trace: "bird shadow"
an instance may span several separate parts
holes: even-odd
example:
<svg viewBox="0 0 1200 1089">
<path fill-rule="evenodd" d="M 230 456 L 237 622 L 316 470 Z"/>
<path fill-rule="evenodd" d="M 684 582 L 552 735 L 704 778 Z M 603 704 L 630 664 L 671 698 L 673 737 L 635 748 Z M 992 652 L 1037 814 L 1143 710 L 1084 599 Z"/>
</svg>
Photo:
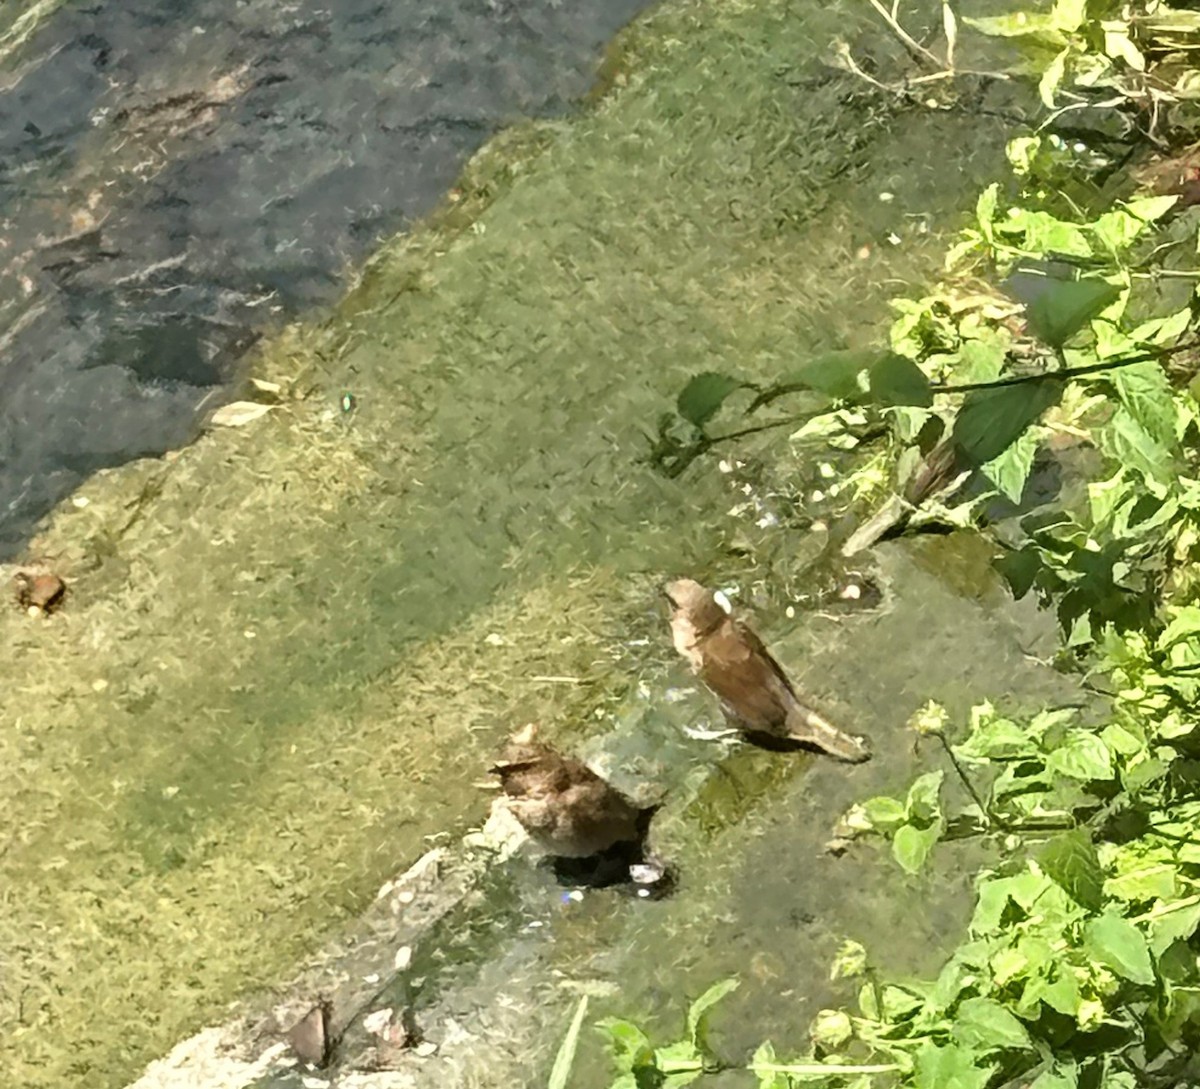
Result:
<svg viewBox="0 0 1200 1089">
<path fill-rule="evenodd" d="M 553 875 L 561 887 L 596 889 L 620 889 L 642 898 L 660 899 L 671 894 L 677 886 L 677 877 L 673 869 L 648 853 L 645 841 L 651 820 L 658 806 L 643 810 L 639 817 L 638 840 L 619 842 L 602 851 L 586 857 L 551 856 L 543 860 L 543 864 Z M 639 868 L 653 879 L 639 881 Z"/>
</svg>

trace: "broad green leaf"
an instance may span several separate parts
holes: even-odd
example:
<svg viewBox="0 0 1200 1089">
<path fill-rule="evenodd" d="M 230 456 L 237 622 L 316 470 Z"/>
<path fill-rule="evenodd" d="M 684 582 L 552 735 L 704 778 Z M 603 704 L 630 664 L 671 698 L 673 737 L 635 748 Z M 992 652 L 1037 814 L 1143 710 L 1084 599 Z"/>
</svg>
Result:
<svg viewBox="0 0 1200 1089">
<path fill-rule="evenodd" d="M 1062 743 L 1047 756 L 1046 765 L 1052 771 L 1078 780 L 1111 780 L 1115 774 L 1111 754 L 1107 747 L 1097 734 L 1083 729 L 1073 729 L 1067 734 Z"/>
<path fill-rule="evenodd" d="M 712 985 L 690 1006 L 687 1016 L 687 1027 L 688 1037 L 699 1050 L 707 1051 L 706 1035 L 707 1016 L 712 1007 L 741 985 L 738 978 L 728 978 Z"/>
<path fill-rule="evenodd" d="M 607 1036 L 618 1068 L 624 1070 L 632 1070 L 653 1064 L 654 1052 L 646 1035 L 638 1026 L 626 1020 L 609 1018 L 599 1022 L 596 1027 Z"/>
<path fill-rule="evenodd" d="M 976 1065 L 979 1057 L 973 1050 L 953 1044 L 942 1047 L 927 1040 L 916 1053 L 914 1059 L 913 1085 L 918 1089 L 984 1089 L 992 1075 L 993 1067 Z"/>
<path fill-rule="evenodd" d="M 768 1041 L 764 1041 L 756 1050 L 751 1060 L 751 1070 L 759 1080 L 758 1089 L 790 1089 L 790 1084 L 786 1075 L 781 1072 L 762 1068 L 776 1065 L 778 1061 L 773 1045 Z"/>
<path fill-rule="evenodd" d="M 878 796 L 868 799 L 862 803 L 862 808 L 873 827 L 886 834 L 893 831 L 907 820 L 906 807 L 900 800 L 885 796 Z"/>
<path fill-rule="evenodd" d="M 953 440 L 967 460 L 973 465 L 980 466 L 995 460 L 1047 409 L 1061 400 L 1063 385 L 1059 379 L 1045 378 L 1008 386 L 973 392 L 966 396 L 955 420 L 952 432 Z"/>
<path fill-rule="evenodd" d="M 800 386 L 826 395 L 836 400 L 858 400 L 862 395 L 862 388 L 858 379 L 859 375 L 878 361 L 883 353 L 877 350 L 845 350 L 827 353 L 812 359 L 788 374 L 780 384 L 787 386 Z"/>
<path fill-rule="evenodd" d="M 1042 40 L 1057 43 L 1060 47 L 1066 43 L 1066 38 L 1055 25 L 1052 16 L 1020 11 L 1011 14 L 992 17 L 963 17 L 962 21 L 986 36 L 999 37 L 1015 37 L 1036 36 Z"/>
<path fill-rule="evenodd" d="M 1155 955 L 1161 955 L 1175 940 L 1190 939 L 1200 925 L 1200 904 L 1183 901 L 1176 904 L 1157 905 L 1148 924 L 1150 947 Z"/>
<path fill-rule="evenodd" d="M 908 406 L 927 407 L 934 403 L 929 381 L 923 372 L 910 358 L 894 353 L 888 353 L 876 362 L 868 372 L 868 381 L 871 399 L 876 403 L 885 406 Z"/>
<path fill-rule="evenodd" d="M 1109 57 L 1122 60 L 1136 71 L 1141 72 L 1145 70 L 1146 65 L 1145 58 L 1133 43 L 1128 34 L 1122 31 L 1106 30 L 1104 32 L 1104 51 Z"/>
<path fill-rule="evenodd" d="M 1103 874 L 1097 852 L 1089 834 L 1082 828 L 1060 834 L 1043 844 L 1036 856 L 1040 867 L 1079 904 L 1090 911 L 1098 912 L 1103 904 Z"/>
<path fill-rule="evenodd" d="M 1061 347 L 1078 331 L 1120 297 L 1121 289 L 1102 280 L 1085 279 L 1053 281 L 1027 308 L 1027 319 L 1031 331 L 1051 347 Z"/>
<path fill-rule="evenodd" d="M 1156 646 L 1159 651 L 1165 651 L 1177 643 L 1200 636 L 1200 606 L 1169 606 L 1167 610 L 1171 620 L 1156 642 Z"/>
<path fill-rule="evenodd" d="M 660 1089 L 675 1089 L 692 1084 L 703 1075 L 704 1058 L 689 1040 L 682 1040 L 657 1049 L 655 1053 L 655 1066 L 662 1076 L 661 1081 L 653 1073 L 653 1069 L 646 1071 L 640 1079 L 639 1089 L 642 1083 Z"/>
<path fill-rule="evenodd" d="M 1074 1063 L 1062 1064 L 1056 1064 L 1050 1070 L 1042 1072 L 1028 1087 L 1028 1089 L 1078 1089 L 1078 1074 Z"/>
<path fill-rule="evenodd" d="M 548 1089 L 567 1089 L 568 1084 L 576 1053 L 578 1040 L 588 1003 L 588 997 L 585 993 L 580 999 L 567 1033 L 556 1055 L 548 1082 Z"/>
<path fill-rule="evenodd" d="M 687 384 L 677 397 L 677 410 L 679 415 L 701 429 L 721 407 L 730 394 L 745 387 L 745 383 L 730 376 L 714 372 L 707 372 L 694 376 Z"/>
<path fill-rule="evenodd" d="M 914 781 L 908 792 L 905 807 L 905 818 L 925 823 L 936 819 L 942 815 L 939 800 L 940 791 L 945 775 L 943 769 L 923 774 Z"/>
<path fill-rule="evenodd" d="M 1087 0 L 1056 0 L 1050 15 L 1050 19 L 1056 28 L 1065 32 L 1074 32 L 1082 26 L 1087 17 Z"/>
<path fill-rule="evenodd" d="M 1079 224 L 1061 220 L 1047 212 L 1024 209 L 1013 209 L 1007 218 L 996 223 L 995 230 L 1006 235 L 1019 234 L 1023 236 L 1023 249 L 1036 256 L 1061 255 L 1090 257 L 1093 253 L 1087 228 Z"/>
<path fill-rule="evenodd" d="M 1029 732 L 1015 722 L 1004 718 L 989 716 L 981 716 L 976 720 L 971 734 L 965 742 L 955 747 L 956 753 L 972 758 L 991 759 L 1008 759 L 1029 756 L 1037 752 L 1037 746 Z"/>
<path fill-rule="evenodd" d="M 1132 903 L 1155 900 L 1172 900 L 1177 894 L 1176 881 L 1177 865 L 1173 861 L 1152 863 L 1136 869 L 1131 869 L 1107 880 L 1105 884 L 1105 891 L 1113 898 Z"/>
<path fill-rule="evenodd" d="M 1078 1014 L 1081 998 L 1077 980 L 1068 968 L 1063 967 L 1051 981 L 1044 981 L 1039 990 L 1038 997 L 1046 1005 L 1060 1013 L 1073 1018 Z"/>
<path fill-rule="evenodd" d="M 1115 254 L 1119 254 L 1132 244 L 1146 227 L 1146 222 L 1124 210 L 1116 209 L 1100 216 L 1092 225 L 1092 231 L 1103 247 Z"/>
<path fill-rule="evenodd" d="M 897 830 L 893 842 L 893 854 L 900 866 L 908 873 L 914 875 L 920 871 L 930 851 L 941 835 L 942 829 L 940 822 L 922 830 L 911 824 L 906 824 Z"/>
<path fill-rule="evenodd" d="M 1124 978 L 1142 985 L 1154 984 L 1155 976 L 1146 939 L 1139 929 L 1125 918 L 1110 914 L 1105 914 L 1089 921 L 1084 930 L 1083 950 L 1091 957 Z"/>
<path fill-rule="evenodd" d="M 1010 344 L 1010 338 L 1004 335 L 989 334 L 963 341 L 958 353 L 959 361 L 954 370 L 957 381 L 967 383 L 992 381 L 1000 377 L 1006 358 L 1006 354 Z"/>
<path fill-rule="evenodd" d="M 1016 441 L 997 457 L 981 467 L 982 474 L 1007 498 L 1014 504 L 1020 504 L 1039 446 L 1039 437 L 1031 428 L 1027 428 Z"/>
<path fill-rule="evenodd" d="M 1146 481 L 1166 486 L 1176 478 L 1176 468 L 1172 450 L 1155 440 L 1122 404 L 1113 414 L 1108 424 L 1093 431 L 1097 442 L 1105 454 L 1121 465 L 1139 472 Z"/>
<path fill-rule="evenodd" d="M 1135 756 L 1145 751 L 1147 747 L 1147 742 L 1131 730 L 1119 723 L 1114 722 L 1109 724 L 1101 731 L 1100 736 L 1111 751 L 1126 757 Z"/>
<path fill-rule="evenodd" d="M 1176 195 L 1169 195 L 1165 196 L 1151 196 L 1130 201 L 1126 205 L 1127 210 L 1132 214 L 1146 221 L 1154 221 L 1161 217 L 1175 205 L 1180 198 Z"/>
<path fill-rule="evenodd" d="M 1173 391 L 1160 364 L 1155 361 L 1115 369 L 1107 375 L 1122 403 L 1131 415 L 1155 442 L 1170 449 L 1175 447 L 1177 411 Z"/>
<path fill-rule="evenodd" d="M 966 1048 L 985 1053 L 996 1050 L 1011 1049 L 1028 1049 L 1032 1046 L 1028 1033 L 1023 1024 L 997 1001 L 984 997 L 968 998 L 960 1004 L 952 1022 L 952 1032 L 956 1042 Z"/>
</svg>

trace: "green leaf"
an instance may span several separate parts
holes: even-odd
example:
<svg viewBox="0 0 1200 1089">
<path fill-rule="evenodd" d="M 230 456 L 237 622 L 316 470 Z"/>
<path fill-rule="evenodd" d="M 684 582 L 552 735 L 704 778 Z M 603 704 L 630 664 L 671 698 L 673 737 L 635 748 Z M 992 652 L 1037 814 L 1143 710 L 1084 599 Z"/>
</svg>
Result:
<svg viewBox="0 0 1200 1089">
<path fill-rule="evenodd" d="M 728 396 L 746 385 L 743 381 L 721 373 L 707 372 L 693 377 L 679 394 L 677 400 L 677 413 L 698 428 L 702 428 L 721 407 Z"/>
<path fill-rule="evenodd" d="M 687 1027 L 688 1037 L 698 1050 L 704 1053 L 707 1049 L 706 1038 L 707 1016 L 712 1007 L 740 986 L 740 980 L 736 978 L 728 978 L 712 985 L 698 998 L 692 1003 L 687 1016 Z"/>
<path fill-rule="evenodd" d="M 952 1044 L 943 1047 L 928 1041 L 923 1044 L 914 1057 L 913 1085 L 918 1089 L 984 1089 L 991 1077 L 993 1067 L 981 1067 L 976 1064 L 977 1054 L 969 1049 Z"/>
<path fill-rule="evenodd" d="M 1169 606 L 1167 611 L 1172 618 L 1156 642 L 1156 648 L 1160 651 L 1164 651 L 1185 640 L 1189 641 L 1200 634 L 1200 606 Z"/>
<path fill-rule="evenodd" d="M 1085 927 L 1083 946 L 1085 952 L 1094 959 L 1124 978 L 1141 985 L 1153 985 L 1155 976 L 1146 939 L 1139 929 L 1125 918 L 1110 914 L 1105 914 L 1089 921 Z"/>
<path fill-rule="evenodd" d="M 1105 744 L 1097 734 L 1083 729 L 1072 729 L 1067 734 L 1062 743 L 1049 754 L 1046 761 L 1047 767 L 1055 773 L 1079 780 L 1111 780 L 1115 774 L 1111 754 Z"/>
<path fill-rule="evenodd" d="M 890 352 L 874 363 L 868 371 L 868 381 L 871 398 L 878 404 L 884 406 L 906 406 L 928 407 L 934 402 L 928 379 L 924 373 L 910 358 Z"/>
<path fill-rule="evenodd" d="M 1126 205 L 1127 210 L 1133 215 L 1147 221 L 1155 221 L 1177 204 L 1179 198 L 1176 194 L 1165 196 L 1151 196 L 1130 201 Z"/>
<path fill-rule="evenodd" d="M 1043 844 L 1036 856 L 1039 866 L 1081 906 L 1093 912 L 1099 912 L 1103 905 L 1103 874 L 1097 852 L 1089 834 L 1082 828 L 1060 834 Z"/>
<path fill-rule="evenodd" d="M 1102 214 L 1091 226 L 1092 232 L 1104 247 L 1115 254 L 1119 254 L 1134 242 L 1146 227 L 1146 222 L 1124 210 L 1118 209 Z"/>
<path fill-rule="evenodd" d="M 1109 373 L 1109 379 L 1124 406 L 1148 436 L 1160 445 L 1169 449 L 1175 449 L 1177 410 L 1172 389 L 1160 363 L 1150 361 L 1145 363 L 1119 368 Z"/>
<path fill-rule="evenodd" d="M 1014 504 L 1020 504 L 1035 458 L 1039 444 L 1039 439 L 1032 429 L 1027 428 L 1018 439 L 996 458 L 981 467 L 982 474 L 1007 498 Z"/>
<path fill-rule="evenodd" d="M 1029 1085 L 1028 1089 L 1078 1089 L 1078 1075 L 1076 1067 L 1072 1062 L 1066 1064 L 1055 1064 L 1051 1069 L 1042 1073 Z"/>
<path fill-rule="evenodd" d="M 965 742 L 955 747 L 956 753 L 970 758 L 989 759 L 1009 759 L 1031 756 L 1038 751 L 1036 743 L 1029 733 L 1018 724 L 1008 719 L 981 715 L 976 719 L 972 733 Z"/>
<path fill-rule="evenodd" d="M 599 1022 L 596 1027 L 607 1036 L 618 1069 L 631 1071 L 654 1064 L 654 1052 L 646 1035 L 638 1026 L 628 1021 L 609 1017 Z"/>
<path fill-rule="evenodd" d="M 850 1017 L 844 1011 L 828 1009 L 819 1010 L 810 1031 L 812 1040 L 828 1050 L 837 1050 L 853 1037 L 854 1032 Z"/>
<path fill-rule="evenodd" d="M 878 350 L 843 350 L 827 353 L 814 358 L 787 375 L 781 384 L 785 386 L 798 386 L 818 392 L 837 400 L 858 400 L 863 393 L 858 378 L 859 374 L 876 363 L 883 353 Z"/>
<path fill-rule="evenodd" d="M 1087 19 L 1087 0 L 1056 0 L 1050 15 L 1050 19 L 1056 28 L 1069 33 L 1078 30 Z"/>
<path fill-rule="evenodd" d="M 872 825 L 881 832 L 885 834 L 892 832 L 907 820 L 906 805 L 897 799 L 886 796 L 878 796 L 866 800 L 863 804 L 863 809 Z"/>
<path fill-rule="evenodd" d="M 830 981 L 842 978 L 854 978 L 863 974 L 866 970 L 867 958 L 865 949 L 860 943 L 848 939 L 841 944 L 831 967 L 830 976 Z"/>
<path fill-rule="evenodd" d="M 920 871 L 930 851 L 941 835 L 942 829 L 940 822 L 922 830 L 911 824 L 906 824 L 897 830 L 893 842 L 893 854 L 900 866 L 908 873 L 914 875 Z"/>
<path fill-rule="evenodd" d="M 579 1037 L 589 998 L 585 993 L 580 999 L 567 1033 L 556 1055 L 548 1083 L 548 1089 L 567 1089 L 568 1083 L 573 1066 Z"/>
<path fill-rule="evenodd" d="M 1139 472 L 1146 481 L 1164 485 L 1170 484 L 1176 477 L 1175 461 L 1171 449 L 1156 441 L 1122 404 L 1113 414 L 1107 425 L 1094 431 L 1097 441 L 1103 452 L 1119 464 Z"/>
<path fill-rule="evenodd" d="M 1148 924 L 1150 949 L 1157 955 L 1161 955 L 1175 940 L 1190 939 L 1200 925 L 1200 903 L 1190 903 L 1183 901 L 1176 904 L 1168 904 L 1157 906 Z"/>
<path fill-rule="evenodd" d="M 1071 337 L 1116 300 L 1121 295 L 1121 289 L 1102 280 L 1083 279 L 1053 281 L 1027 308 L 1027 320 L 1031 331 L 1051 347 L 1062 347 Z"/>
<path fill-rule="evenodd" d="M 962 21 L 987 36 L 998 37 L 1036 37 L 1063 45 L 1067 41 L 1066 37 L 1060 33 L 1051 16 L 1022 11 L 1011 14 L 991 17 L 963 17 Z"/>
<path fill-rule="evenodd" d="M 1061 380 L 1045 378 L 1008 386 L 973 392 L 965 397 L 953 426 L 952 438 L 966 459 L 973 465 L 980 466 L 995 460 L 1047 409 L 1060 401 L 1063 387 Z"/>
<path fill-rule="evenodd" d="M 759 1080 L 759 1089 L 789 1089 L 790 1084 L 786 1075 L 778 1071 L 762 1068 L 776 1065 L 778 1060 L 772 1044 L 768 1041 L 764 1041 L 756 1050 L 751 1060 L 751 1070 Z"/>
<path fill-rule="evenodd" d="M 932 772 L 923 774 L 914 781 L 908 792 L 905 805 L 905 816 L 907 820 L 927 823 L 941 817 L 941 809 L 939 801 L 940 790 L 945 774 L 942 769 Z"/>
<path fill-rule="evenodd" d="M 1054 109 L 1056 105 L 1055 96 L 1060 85 L 1065 75 L 1066 63 L 1072 50 L 1068 47 L 1059 52 L 1044 70 L 1038 85 L 1039 96 L 1048 109 Z"/>
<path fill-rule="evenodd" d="M 997 1001 L 984 997 L 968 998 L 960 1004 L 952 1022 L 952 1032 L 956 1042 L 966 1048 L 973 1049 L 981 1053 L 1005 1049 L 1028 1049 L 1032 1047 L 1028 1033 L 1023 1024 Z"/>
</svg>

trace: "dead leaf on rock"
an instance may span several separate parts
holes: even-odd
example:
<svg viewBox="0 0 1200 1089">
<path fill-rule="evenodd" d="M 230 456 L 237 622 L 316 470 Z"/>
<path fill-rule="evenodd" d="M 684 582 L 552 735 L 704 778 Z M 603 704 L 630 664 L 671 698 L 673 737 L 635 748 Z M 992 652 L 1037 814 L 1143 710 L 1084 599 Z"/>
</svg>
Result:
<svg viewBox="0 0 1200 1089">
<path fill-rule="evenodd" d="M 217 410 L 211 418 L 210 423 L 215 426 L 228 426 L 233 427 L 242 426 L 260 418 L 271 410 L 272 406 L 255 402 L 238 401 L 226 405 Z"/>
</svg>

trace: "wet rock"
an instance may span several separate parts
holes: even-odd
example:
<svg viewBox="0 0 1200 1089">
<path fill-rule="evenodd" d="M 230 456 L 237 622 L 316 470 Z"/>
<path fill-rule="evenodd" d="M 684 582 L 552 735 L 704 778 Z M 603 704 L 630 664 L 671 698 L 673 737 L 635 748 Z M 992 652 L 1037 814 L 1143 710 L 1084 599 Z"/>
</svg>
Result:
<svg viewBox="0 0 1200 1089">
<path fill-rule="evenodd" d="M 335 1043 L 331 1035 L 332 1005 L 327 999 L 321 999 L 287 1032 L 286 1037 L 292 1049 L 301 1060 L 316 1068 L 323 1068 L 331 1059 Z"/>
</svg>

